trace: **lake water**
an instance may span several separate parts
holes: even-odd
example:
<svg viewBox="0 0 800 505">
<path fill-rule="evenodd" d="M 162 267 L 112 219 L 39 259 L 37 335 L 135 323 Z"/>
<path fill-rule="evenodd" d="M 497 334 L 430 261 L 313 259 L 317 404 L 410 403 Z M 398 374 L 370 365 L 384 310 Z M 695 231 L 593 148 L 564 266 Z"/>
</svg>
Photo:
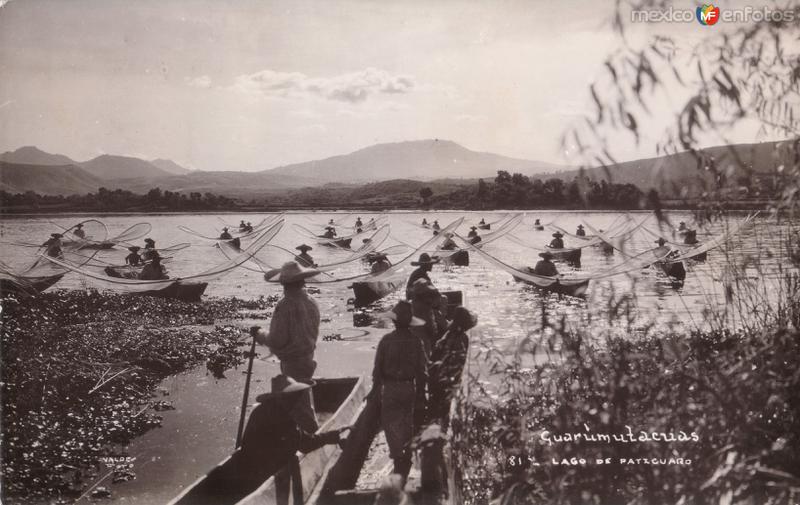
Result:
<svg viewBox="0 0 800 505">
<path fill-rule="evenodd" d="M 743 231 L 726 251 L 712 250 L 704 263 L 689 263 L 686 281 L 678 287 L 653 268 L 592 282 L 586 300 L 546 294 L 514 281 L 511 276 L 472 253 L 470 267 L 435 267 L 430 277 L 441 290 L 463 290 L 467 306 L 479 315 L 479 325 L 472 333 L 473 350 L 492 344 L 514 348 L 517 341 L 539 326 L 544 308 L 552 320 L 565 316 L 566 320 L 578 325 L 592 314 L 604 311 L 610 295 L 632 297 L 632 324 L 619 330 L 628 332 L 647 327 L 705 328 L 710 324 L 709 309 L 725 307 L 723 280 L 727 273 L 728 255 L 759 259 L 740 275 L 753 282 L 770 297 L 779 266 L 788 264 L 781 242 L 788 232 L 787 227 L 759 218 L 757 225 Z M 177 410 L 164 412 L 163 428 L 151 431 L 132 444 L 128 453 L 136 458 L 136 480 L 114 486 L 114 500 L 126 503 L 163 503 L 206 471 L 230 451 L 238 418 L 243 378 L 240 370 L 228 372 L 229 380 L 213 381 L 202 368 L 191 373 L 169 379 L 161 386 Z M 209 236 L 217 236 L 224 223 L 234 224 L 243 219 L 257 223 L 265 216 L 229 214 L 212 215 L 172 214 L 8 218 L 0 220 L 0 236 L 3 242 L 42 242 L 61 225 L 67 228 L 84 219 L 95 218 L 106 223 L 111 237 L 139 222 L 149 222 L 153 228 L 149 235 L 162 247 L 187 241 L 193 245 L 177 254 L 167 265 L 171 277 L 196 274 L 226 260 L 212 243 L 177 229 L 179 224 Z M 376 343 L 385 330 L 378 327 L 355 328 L 349 282 L 317 285 L 313 297 L 319 302 L 323 320 L 320 335 L 341 334 L 342 341 L 320 341 L 317 353 L 318 375 L 330 377 L 370 373 Z M 386 214 L 392 235 L 381 248 L 400 243 L 416 246 L 429 239 L 431 232 L 418 226 L 423 217 L 444 225 L 460 217 L 466 217 L 458 232 L 464 235 L 483 217 L 489 223 L 503 218 L 507 213 L 430 212 L 398 212 Z M 550 242 L 552 230 L 535 231 L 532 223 L 537 217 L 543 224 L 553 222 L 571 232 L 584 220 L 597 228 L 608 229 L 622 214 L 615 212 L 536 212 L 529 212 L 513 234 L 526 243 L 542 246 Z M 322 264 L 342 259 L 347 254 L 312 243 L 292 225 L 299 225 L 318 233 L 330 218 L 352 225 L 357 215 L 340 213 L 288 213 L 285 225 L 272 243 L 290 249 L 303 242 L 312 244 L 314 260 Z M 265 283 L 260 273 L 239 268 L 209 285 L 205 296 L 233 296 L 251 298 L 280 293 L 280 285 Z M 486 246 L 487 252 L 510 264 L 532 266 L 539 259 L 536 253 L 504 237 Z M 597 247 L 584 248 L 579 274 L 603 271 L 626 260 L 619 254 L 606 255 Z M 2 261 L 18 269 L 32 263 L 36 248 L 2 245 Z M 278 372 L 275 360 L 262 358 L 256 362 L 252 397 L 266 390 L 266 378 Z M 744 219 L 744 214 L 732 214 L 726 219 L 699 230 L 700 242 L 721 234 L 724 227 Z M 92 281 L 70 272 L 55 288 L 80 289 L 93 286 Z M 626 244 L 631 252 L 653 248 L 653 237 L 638 231 Z M 368 271 L 366 264 L 357 260 L 332 273 L 343 278 Z M 100 251 L 96 258 L 116 264 L 123 264 L 127 250 Z M 267 249 L 258 257 L 277 267 L 291 256 Z M 386 310 L 403 295 L 399 291 L 382 300 L 372 311 Z M 693 223 L 688 213 L 669 213 L 670 221 Z M 576 269 L 559 263 L 559 270 L 567 274 Z M 602 320 L 595 318 L 591 329 L 600 331 Z M 648 216 L 644 213 L 632 214 L 637 222 Z M 364 222 L 378 214 L 359 214 Z M 645 226 L 656 230 L 654 219 Z M 567 248 L 575 243 L 565 237 Z M 348 234 L 340 226 L 339 235 Z"/>
</svg>

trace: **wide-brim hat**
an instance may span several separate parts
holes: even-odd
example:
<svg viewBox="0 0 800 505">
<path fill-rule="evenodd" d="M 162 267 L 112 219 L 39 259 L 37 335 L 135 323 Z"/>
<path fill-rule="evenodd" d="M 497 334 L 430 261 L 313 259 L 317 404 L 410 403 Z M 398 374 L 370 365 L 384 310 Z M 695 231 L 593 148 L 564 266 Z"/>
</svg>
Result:
<svg viewBox="0 0 800 505">
<path fill-rule="evenodd" d="M 298 246 L 294 249 L 304 252 L 309 250 L 313 250 L 313 248 L 312 247 L 305 244 L 302 244 Z"/>
<path fill-rule="evenodd" d="M 666 241 L 665 239 L 661 238 L 658 239 L 653 242 L 657 243 L 662 244 L 660 243 L 665 243 Z"/>
<path fill-rule="evenodd" d="M 464 330 L 468 330 L 476 326 L 478 321 L 477 315 L 462 306 L 459 306 L 454 309 L 452 323 L 451 321 L 451 326 L 457 326 Z"/>
<path fill-rule="evenodd" d="M 61 238 L 63 235 L 59 233 L 51 233 L 51 237 L 54 238 Z"/>
<path fill-rule="evenodd" d="M 582 229 L 585 227 L 581 224 L 580 223 L 577 227 L 577 228 Z"/>
<path fill-rule="evenodd" d="M 320 271 L 316 269 L 303 267 L 294 261 L 286 262 L 280 269 L 274 269 L 270 270 L 265 273 L 265 279 L 273 281 L 277 281 L 283 284 L 289 284 L 301 281 L 307 278 L 318 275 Z"/>
<path fill-rule="evenodd" d="M 127 249 L 133 252 L 135 252 L 141 249 L 141 247 L 139 246 L 131 246 Z"/>
<path fill-rule="evenodd" d="M 438 257 L 432 257 L 426 253 L 422 253 L 420 256 L 418 261 L 412 261 L 411 264 L 412 266 L 429 265 L 435 264 L 440 261 Z"/>
<path fill-rule="evenodd" d="M 406 301 L 400 301 L 390 310 L 379 315 L 379 317 L 397 322 L 401 324 L 405 323 L 409 326 L 424 326 L 426 321 L 413 315 L 412 305 Z"/>
<path fill-rule="evenodd" d="M 384 253 L 378 252 L 376 253 L 369 253 L 367 257 L 369 261 L 377 261 L 383 259 L 387 259 L 387 255 Z"/>
<path fill-rule="evenodd" d="M 315 384 L 313 380 L 303 381 L 298 381 L 286 375 L 281 374 L 271 378 L 271 391 L 267 393 L 258 396 L 257 399 L 261 401 L 274 398 L 287 396 L 305 391 L 311 388 Z"/>
<path fill-rule="evenodd" d="M 471 226 L 470 229 L 473 230 L 477 230 L 477 226 Z"/>
<path fill-rule="evenodd" d="M 144 241 L 146 243 L 155 244 L 155 241 L 153 239 L 149 238 L 145 238 Z"/>
<path fill-rule="evenodd" d="M 557 231 L 551 235 L 554 237 L 557 238 L 562 238 L 564 235 L 561 233 Z"/>
<path fill-rule="evenodd" d="M 546 251 L 539 253 L 539 256 L 545 259 L 551 259 L 555 256 L 550 252 L 549 251 Z"/>
<path fill-rule="evenodd" d="M 82 223 L 78 223 L 79 224 L 75 225 L 75 228 L 82 228 L 83 226 L 83 224 Z"/>
</svg>

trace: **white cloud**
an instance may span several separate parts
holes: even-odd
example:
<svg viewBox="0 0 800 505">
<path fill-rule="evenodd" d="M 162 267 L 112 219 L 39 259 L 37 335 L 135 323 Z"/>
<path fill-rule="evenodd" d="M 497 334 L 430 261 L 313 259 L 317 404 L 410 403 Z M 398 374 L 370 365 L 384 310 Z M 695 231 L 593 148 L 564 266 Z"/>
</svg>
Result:
<svg viewBox="0 0 800 505">
<path fill-rule="evenodd" d="M 237 77 L 232 88 L 239 91 L 272 97 L 293 98 L 315 97 L 328 100 L 352 103 L 361 103 L 374 94 L 402 94 L 410 92 L 415 86 L 413 78 L 405 75 L 393 75 L 383 70 L 370 67 L 361 71 L 328 77 L 310 77 L 298 72 L 281 72 L 267 69 L 254 73 Z"/>
<path fill-rule="evenodd" d="M 208 75 L 205 75 L 192 78 L 187 77 L 186 80 L 187 84 L 190 86 L 207 89 L 211 87 L 211 79 Z"/>
</svg>

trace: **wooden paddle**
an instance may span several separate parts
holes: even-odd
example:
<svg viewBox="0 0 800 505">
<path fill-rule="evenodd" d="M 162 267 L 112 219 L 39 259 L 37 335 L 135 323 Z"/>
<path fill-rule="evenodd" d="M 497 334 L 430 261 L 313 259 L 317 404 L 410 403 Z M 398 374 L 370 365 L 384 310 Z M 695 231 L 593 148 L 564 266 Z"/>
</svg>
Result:
<svg viewBox="0 0 800 505">
<path fill-rule="evenodd" d="M 241 408 L 240 418 L 237 432 L 235 448 L 236 449 L 240 447 L 245 423 L 246 412 L 249 394 L 249 390 L 255 353 L 256 339 L 257 331 L 252 331 L 252 341 L 250 350 L 248 367 Z"/>
</svg>

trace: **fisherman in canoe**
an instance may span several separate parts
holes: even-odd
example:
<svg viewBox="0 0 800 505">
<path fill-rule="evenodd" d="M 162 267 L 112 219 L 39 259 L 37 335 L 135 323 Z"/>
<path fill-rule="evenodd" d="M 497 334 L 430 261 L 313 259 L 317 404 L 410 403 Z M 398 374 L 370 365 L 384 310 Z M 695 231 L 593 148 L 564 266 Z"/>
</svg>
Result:
<svg viewBox="0 0 800 505">
<path fill-rule="evenodd" d="M 46 242 L 42 244 L 42 247 L 45 247 L 45 254 L 50 257 L 54 257 L 56 258 L 62 256 L 62 241 L 61 243 L 62 234 L 58 233 L 52 233 L 50 237 Z"/>
<path fill-rule="evenodd" d="M 456 243 L 452 240 L 453 234 L 449 232 L 444 235 L 445 239 L 440 248 L 447 251 L 454 250 L 458 247 Z"/>
<path fill-rule="evenodd" d="M 350 427 L 320 433 L 310 432 L 302 426 L 302 421 L 296 417 L 296 407 L 309 392 L 313 381 L 308 383 L 300 382 L 282 374 L 271 379 L 271 392 L 258 397 L 261 405 L 254 409 L 243 435 L 241 449 L 233 454 L 234 464 L 219 466 L 207 475 L 207 479 L 210 485 L 202 503 L 236 503 L 256 489 L 266 480 L 291 463 L 298 452 L 309 453 L 326 445 L 335 444 L 344 445 L 342 433 Z"/>
<path fill-rule="evenodd" d="M 157 254 L 157 251 L 155 247 L 155 241 L 150 238 L 144 238 L 145 246 L 141 256 L 142 261 L 149 261 L 153 255 Z"/>
<path fill-rule="evenodd" d="M 534 224 L 534 229 L 537 230 L 543 230 L 544 228 L 542 224 L 540 223 L 540 219 L 536 218 Z"/>
<path fill-rule="evenodd" d="M 468 235 L 468 237 L 470 244 L 476 244 L 482 241 L 482 239 L 478 233 L 477 231 L 477 227 L 476 226 L 472 226 L 470 231 Z"/>
<path fill-rule="evenodd" d="M 429 376 L 429 382 L 428 421 L 437 422 L 445 431 L 449 423 L 449 413 L 451 401 L 457 387 L 461 382 L 461 376 L 467 359 L 469 347 L 469 340 L 467 332 L 477 324 L 477 316 L 461 305 L 454 309 L 453 319 L 443 337 L 438 340 L 431 354 L 428 370 Z"/>
<path fill-rule="evenodd" d="M 432 225 L 432 229 L 437 232 L 441 229 L 439 224 L 438 221 L 439 220 L 434 220 L 433 224 Z"/>
<path fill-rule="evenodd" d="M 553 254 L 547 251 L 542 252 L 538 254 L 542 259 L 538 261 L 533 270 L 534 275 L 546 276 L 551 277 L 559 275 L 555 265 L 552 261 L 553 257 Z"/>
<path fill-rule="evenodd" d="M 375 274 L 383 272 L 387 270 L 392 266 L 388 259 L 386 254 L 378 252 L 378 253 L 368 254 L 367 260 L 371 263 L 371 269 L 370 273 Z"/>
<path fill-rule="evenodd" d="M 422 253 L 419 258 L 419 260 L 415 262 L 411 262 L 411 265 L 418 267 L 413 271 L 409 277 L 406 288 L 406 298 L 411 300 L 411 291 L 415 282 L 419 279 L 424 279 L 431 282 L 428 272 L 432 271 L 433 265 L 439 262 L 439 258 L 437 257 L 432 258 L 428 253 Z"/>
<path fill-rule="evenodd" d="M 239 231 L 242 232 L 246 231 L 247 225 L 244 220 L 241 220 L 239 226 Z"/>
<path fill-rule="evenodd" d="M 161 262 L 160 255 L 155 251 L 150 257 L 150 261 L 144 266 L 138 277 L 139 280 L 163 280 L 169 278 Z"/>
<path fill-rule="evenodd" d="M 314 249 L 312 247 L 305 244 L 301 244 L 294 249 L 301 251 L 300 254 L 296 255 L 294 259 L 297 263 L 304 267 L 315 267 L 316 265 L 313 258 L 307 252 Z"/>
<path fill-rule="evenodd" d="M 563 249 L 564 247 L 563 234 L 557 231 L 551 235 L 555 238 L 550 242 L 549 247 L 555 249 Z"/>
<path fill-rule="evenodd" d="M 140 246 L 131 246 L 127 249 L 131 252 L 125 258 L 125 264 L 132 266 L 138 266 L 141 262 L 141 257 L 139 254 Z"/>
<path fill-rule="evenodd" d="M 695 245 L 699 243 L 696 230 L 686 230 L 686 232 L 684 240 L 684 244 L 689 245 Z"/>
<path fill-rule="evenodd" d="M 328 226 L 324 229 L 326 230 L 324 234 L 323 233 L 322 238 L 332 239 L 336 237 L 337 235 L 334 227 L 332 226 Z"/>
<path fill-rule="evenodd" d="M 583 225 L 581 224 L 580 223 L 577 227 L 576 233 L 575 234 L 576 236 L 585 237 L 586 235 L 586 233 Z"/>
<path fill-rule="evenodd" d="M 86 235 L 85 231 L 83 229 L 83 225 L 82 223 L 78 223 L 72 233 L 77 237 L 80 239 L 85 239 Z"/>
<path fill-rule="evenodd" d="M 251 223 L 251 222 L 248 221 L 246 224 L 244 231 L 249 233 L 253 231 L 253 227 Z"/>
<path fill-rule="evenodd" d="M 219 239 L 229 240 L 233 239 L 232 235 L 229 232 L 227 227 L 223 227 L 221 235 L 220 233 Z"/>
<path fill-rule="evenodd" d="M 393 473 L 400 475 L 404 485 L 412 464 L 411 444 L 414 434 L 421 426 L 425 416 L 425 387 L 427 380 L 427 358 L 420 339 L 411 331 L 411 327 L 423 325 L 423 321 L 413 316 L 411 306 L 408 302 L 400 301 L 384 316 L 394 322 L 395 330 L 385 335 L 379 343 L 376 352 L 372 377 L 373 381 L 373 391 L 379 396 L 381 427 L 384 431 L 392 460 L 394 464 Z"/>
<path fill-rule="evenodd" d="M 277 304 L 274 309 L 268 333 L 258 327 L 250 328 L 257 342 L 268 347 L 279 359 L 281 372 L 297 381 L 306 382 L 310 381 L 317 366 L 314 356 L 319 332 L 320 314 L 317 303 L 309 297 L 304 288 L 306 279 L 321 273 L 317 270 L 303 267 L 296 262 L 286 262 L 280 269 L 271 270 L 265 273 L 265 280 L 277 280 L 283 285 L 284 297 Z M 301 428 L 310 433 L 316 432 L 319 426 L 315 414 L 310 390 L 297 405 L 293 414 Z"/>
<path fill-rule="evenodd" d="M 423 227 L 427 227 L 428 225 L 427 219 L 425 218 L 423 218 L 421 223 Z"/>
<path fill-rule="evenodd" d="M 683 220 L 679 224 L 678 230 L 676 230 L 680 233 L 688 231 L 686 224 Z"/>
<path fill-rule="evenodd" d="M 357 228 L 361 228 L 363 225 L 362 221 L 360 217 L 357 217 L 355 224 L 355 225 Z"/>
</svg>

